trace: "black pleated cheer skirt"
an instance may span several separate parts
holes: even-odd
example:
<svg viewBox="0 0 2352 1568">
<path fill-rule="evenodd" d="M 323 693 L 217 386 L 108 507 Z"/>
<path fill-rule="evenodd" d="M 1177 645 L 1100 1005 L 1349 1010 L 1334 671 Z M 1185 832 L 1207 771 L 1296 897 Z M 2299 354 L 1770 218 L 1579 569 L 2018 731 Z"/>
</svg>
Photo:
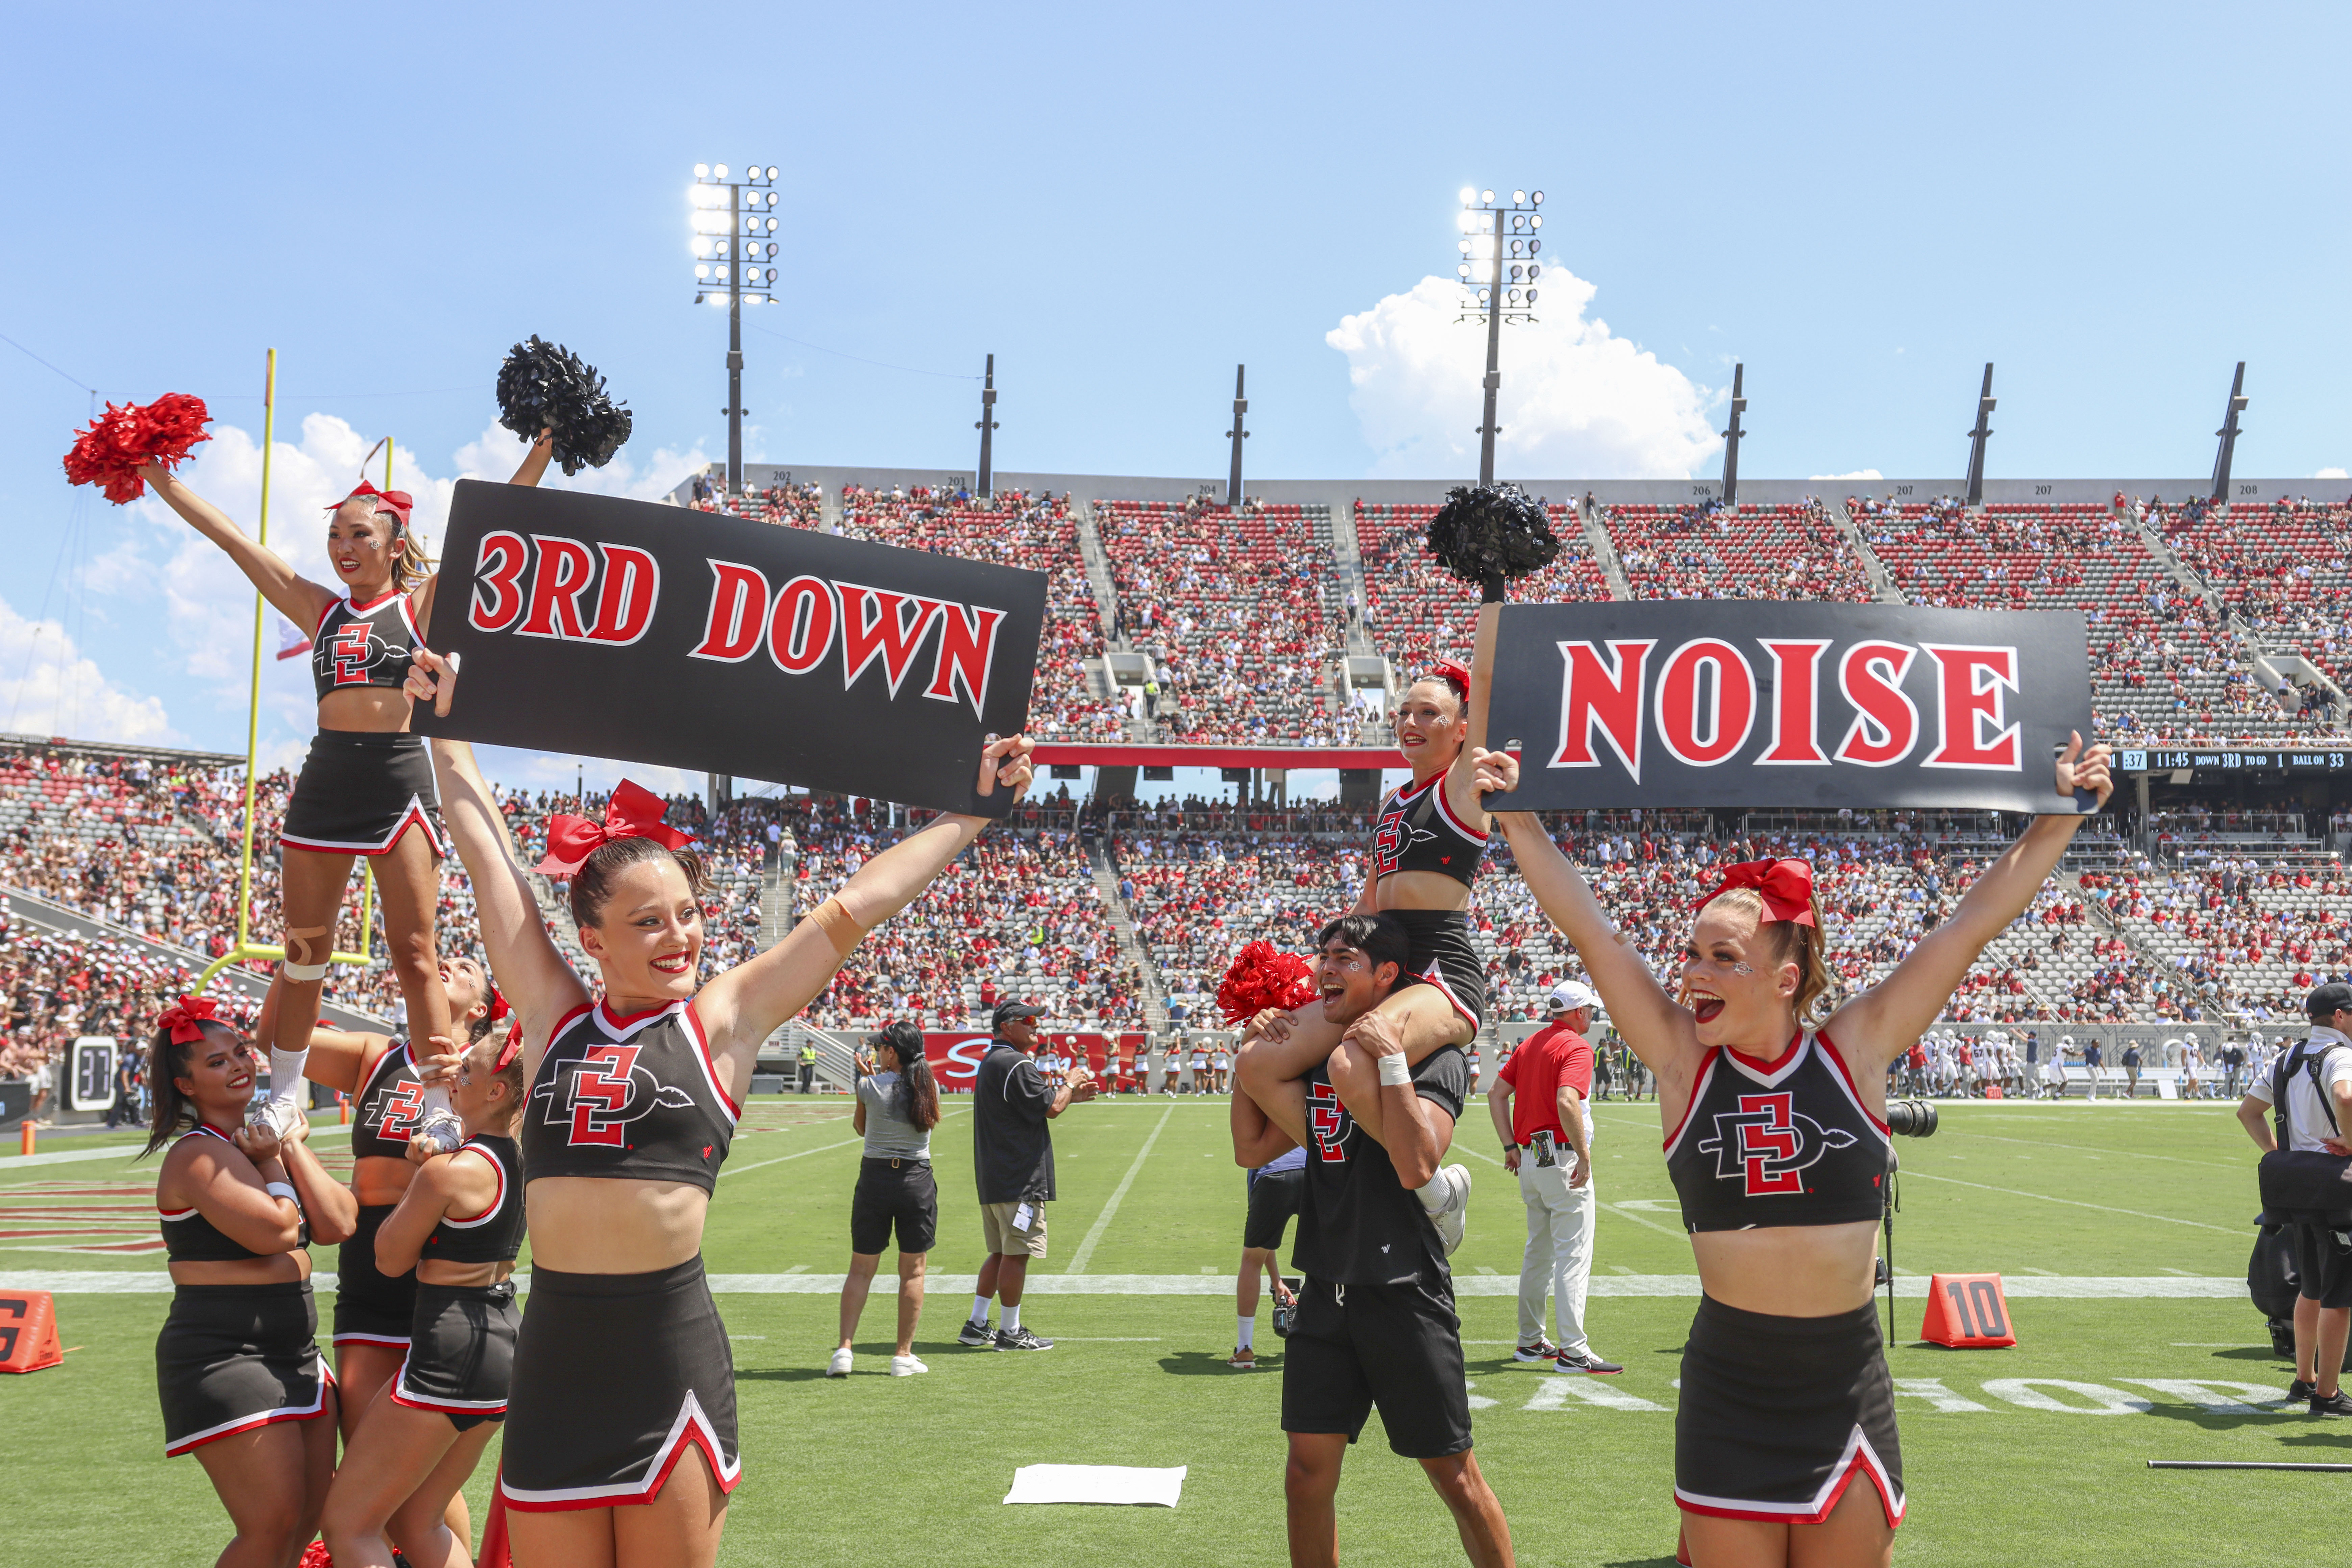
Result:
<svg viewBox="0 0 2352 1568">
<path fill-rule="evenodd" d="M 485 1420 L 503 1420 L 508 1409 L 514 1353 L 520 1317 L 511 1281 L 486 1287 L 457 1287 L 417 1283 L 410 1345 L 391 1394 L 395 1404 L 446 1414 L 461 1432 Z"/>
<path fill-rule="evenodd" d="M 379 856 L 388 853 L 409 826 L 422 827 L 436 858 L 446 854 L 446 846 L 431 815 L 437 807 L 433 770 L 425 738 L 415 734 L 320 730 L 315 735 L 291 795 L 279 837 L 284 847 L 314 852 Z"/>
<path fill-rule="evenodd" d="M 157 1388 L 164 1423 L 166 1456 L 183 1455 L 208 1442 L 277 1422 L 308 1420 L 326 1413 L 325 1392 L 333 1381 L 315 1343 L 317 1315 L 311 1287 L 306 1280 L 255 1285 L 178 1286 L 156 1346 Z"/>
</svg>

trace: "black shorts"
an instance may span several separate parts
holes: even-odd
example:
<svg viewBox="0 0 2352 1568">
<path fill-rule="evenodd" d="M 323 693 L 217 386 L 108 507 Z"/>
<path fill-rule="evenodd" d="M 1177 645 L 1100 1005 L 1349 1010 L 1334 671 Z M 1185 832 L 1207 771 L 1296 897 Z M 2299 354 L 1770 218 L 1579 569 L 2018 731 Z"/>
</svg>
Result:
<svg viewBox="0 0 2352 1568">
<path fill-rule="evenodd" d="M 379 856 L 388 852 L 411 826 L 422 827 L 436 858 L 446 851 L 433 815 L 437 808 L 433 770 L 424 736 L 321 730 L 315 735 L 290 798 L 279 837 L 283 847 L 317 852 Z"/>
<path fill-rule="evenodd" d="M 2294 1243 L 2299 1297 L 2317 1302 L 2324 1309 L 2338 1309 L 2352 1306 L 2352 1251 L 2346 1250 L 2336 1239 L 2340 1232 L 2319 1222 L 2298 1221 L 2291 1225 Z"/>
<path fill-rule="evenodd" d="M 1477 1028 L 1483 1028 L 1487 1006 L 1486 967 L 1471 941 L 1471 927 L 1465 911 L 1401 909 L 1382 911 L 1401 921 L 1411 936 L 1407 978 L 1437 986 L 1459 1014 Z"/>
<path fill-rule="evenodd" d="M 1685 1352 L 1675 1426 L 1675 1500 L 1684 1510 L 1719 1517 L 1802 1524 L 1823 1522 L 1856 1475 L 1865 1476 L 1877 1490 L 1889 1527 L 1900 1525 L 1906 1507 L 1892 1389 L 1875 1304 L 1825 1318 L 1795 1318 L 1743 1311 L 1703 1296 Z"/>
<path fill-rule="evenodd" d="M 155 1349 L 158 1393 L 164 1426 L 166 1456 L 179 1456 L 214 1440 L 277 1422 L 310 1420 L 326 1413 L 325 1393 L 333 1382 L 315 1342 L 317 1318 L 311 1286 L 305 1280 L 251 1285 L 178 1286 Z"/>
<path fill-rule="evenodd" d="M 1303 1168 L 1275 1172 L 1261 1172 L 1250 1177 L 1243 1243 L 1244 1248 L 1273 1250 L 1280 1248 L 1287 1224 L 1298 1215 L 1306 1177 Z"/>
<path fill-rule="evenodd" d="M 411 1344 L 391 1392 L 393 1402 L 403 1405 L 446 1414 L 461 1433 L 484 1421 L 503 1421 L 508 1406 L 514 1349 L 520 1316 L 511 1282 L 488 1287 L 455 1287 L 418 1283 Z"/>
<path fill-rule="evenodd" d="M 1374 1406 L 1378 1407 L 1393 1452 L 1415 1459 L 1447 1457 L 1472 1448 L 1467 1385 L 1456 1312 L 1449 1284 L 1340 1285 L 1306 1279 L 1284 1357 L 1281 1425 L 1286 1433 L 1345 1435 L 1352 1445 Z"/>
<path fill-rule="evenodd" d="M 722 1491 L 731 1491 L 740 1477 L 733 1365 L 730 1345 L 698 1258 L 667 1269 L 632 1275 L 577 1274 L 535 1266 L 514 1356 L 499 1489 L 508 1507 L 537 1512 L 651 1502 L 689 1447 L 701 1448 Z"/>
<path fill-rule="evenodd" d="M 355 1235 L 340 1246 L 331 1341 L 339 1349 L 356 1342 L 407 1348 L 415 1302 L 416 1278 L 413 1269 L 399 1276 L 385 1276 L 375 1263 L 375 1240 L 382 1225 L 396 1205 L 361 1205 Z"/>
<path fill-rule="evenodd" d="M 935 1243 L 939 1197 L 930 1164 L 921 1161 L 868 1157 L 863 1160 L 853 1199 L 850 1231 L 854 1254 L 877 1255 L 889 1246 L 894 1225 L 900 1254 L 926 1254 Z"/>
</svg>

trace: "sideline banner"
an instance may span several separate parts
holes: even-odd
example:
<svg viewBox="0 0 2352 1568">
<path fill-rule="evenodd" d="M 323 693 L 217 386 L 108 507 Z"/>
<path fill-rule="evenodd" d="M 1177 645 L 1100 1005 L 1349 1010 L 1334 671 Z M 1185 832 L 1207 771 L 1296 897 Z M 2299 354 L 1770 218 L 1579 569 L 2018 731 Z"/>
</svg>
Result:
<svg viewBox="0 0 2352 1568">
<path fill-rule="evenodd" d="M 972 1089 L 978 1065 L 990 1047 L 991 1037 L 984 1031 L 928 1032 L 924 1035 L 926 1058 L 943 1092 L 969 1092 Z M 1116 1055 L 1131 1063 L 1145 1037 L 1139 1032 L 1107 1035 L 1101 1033 L 1050 1031 L 1043 1038 L 1037 1056 L 1049 1052 L 1081 1060 L 1098 1079 L 1105 1075 L 1106 1062 Z"/>
<path fill-rule="evenodd" d="M 961 814 L 1003 816 L 1012 805 L 1009 791 L 981 796 L 975 789 L 984 737 L 1024 730 L 1048 584 L 1041 573 L 619 498 L 464 479 L 456 486 L 429 646 L 464 656 L 456 695 L 446 720 L 420 708 L 415 727 L 423 733 L 787 783 Z"/>
<path fill-rule="evenodd" d="M 2078 791 L 2072 806 L 2053 790 L 2051 763 L 2074 730 L 2094 742 L 2084 621 L 2079 613 L 1953 610 L 1882 604 L 1692 600 L 1501 606 L 1486 729 L 1490 745 L 1518 747 L 1521 784 L 1495 809 L 1561 810 L 1621 806 L 1990 809 L 2053 814 L 2090 809 L 2091 796 Z"/>
</svg>

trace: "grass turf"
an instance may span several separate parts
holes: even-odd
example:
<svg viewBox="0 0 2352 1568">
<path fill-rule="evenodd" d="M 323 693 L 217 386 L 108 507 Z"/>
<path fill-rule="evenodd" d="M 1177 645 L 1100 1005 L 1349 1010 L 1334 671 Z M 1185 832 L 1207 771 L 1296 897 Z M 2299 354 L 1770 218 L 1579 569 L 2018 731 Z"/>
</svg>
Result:
<svg viewBox="0 0 2352 1568">
<path fill-rule="evenodd" d="M 1048 1355 L 963 1352 L 950 1342 L 970 1290 L 934 1289 L 918 1343 L 929 1377 L 887 1379 L 892 1299 L 878 1291 L 860 1331 L 858 1376 L 824 1379 L 836 1305 L 831 1293 L 721 1295 L 738 1360 L 746 1480 L 735 1496 L 722 1562 L 848 1563 L 913 1530 L 971 1563 L 1264 1563 L 1283 1559 L 1278 1373 L 1226 1370 L 1244 1185 L 1226 1152 L 1223 1101 L 1158 1100 L 1081 1106 L 1055 1125 L 1061 1186 L 1044 1277 L 1064 1271 L 1091 1236 L 1085 1273 L 1216 1279 L 1217 1294 L 1031 1295 L 1024 1321 L 1061 1343 Z M 2207 1406 L 2239 1384 L 2283 1390 L 2286 1373 L 2242 1295 L 2218 1300 L 2011 1298 L 2017 1349 L 1958 1352 L 1913 1344 L 1922 1303 L 1900 1301 L 1895 1377 L 1928 1380 L 1982 1410 L 1939 1411 L 1925 1397 L 1899 1397 L 1912 1509 L 1896 1555 L 1913 1563 L 2093 1563 L 2129 1554 L 2230 1563 L 2332 1553 L 2334 1476 L 2147 1471 L 2147 1458 L 2352 1460 L 2352 1423 Z M 2242 1278 L 2253 1202 L 2251 1152 L 2226 1107 L 1947 1105 L 1937 1138 L 1907 1142 L 1895 1257 L 1903 1270 Z M 1619 1379 L 1564 1379 L 1509 1363 L 1515 1302 L 1464 1288 L 1479 1457 L 1530 1565 L 1670 1561 L 1673 1381 L 1692 1299 L 1595 1295 L 1587 1315 L 1595 1347 L 1628 1365 Z M 164 1295 L 61 1295 L 65 1367 L 0 1384 L 0 1463 L 14 1481 L 0 1533 L 0 1566 L 103 1557 L 133 1563 L 209 1561 L 226 1527 L 198 1466 L 162 1458 L 150 1349 Z M 833 1273 L 843 1268 L 856 1151 L 842 1102 L 780 1098 L 749 1107 L 709 1226 L 706 1257 L 718 1274 Z M 57 1250 L 152 1236 L 151 1166 L 111 1158 L 0 1172 L 1 1269 L 161 1269 L 161 1258 Z M 1600 1106 L 1598 1278 L 1689 1274 L 1649 1105 Z M 1354 1562 L 1458 1561 L 1451 1523 L 1412 1465 L 1388 1453 L 1376 1419 L 1350 1457 L 1339 1502 L 1343 1555 Z M 1002 1508 L 1015 1466 L 1040 1461 L 1190 1466 L 1180 1509 Z M 1478 1183 L 1458 1276 L 1515 1275 L 1525 1222 L 1479 1107 L 1456 1147 Z M 944 1211 L 934 1268 L 967 1276 L 980 1261 L 966 1111 L 935 1139 Z M 2022 1378 L 2097 1385 L 2112 1396 L 2025 1384 L 2083 1413 L 2024 1407 L 1984 1384 Z M 1584 1390 L 1655 1405 L 1648 1411 L 1588 1404 Z M 2206 1384 L 2204 1399 L 2133 1380 Z M 2147 1408 L 2091 1415 L 2118 1394 Z"/>
</svg>

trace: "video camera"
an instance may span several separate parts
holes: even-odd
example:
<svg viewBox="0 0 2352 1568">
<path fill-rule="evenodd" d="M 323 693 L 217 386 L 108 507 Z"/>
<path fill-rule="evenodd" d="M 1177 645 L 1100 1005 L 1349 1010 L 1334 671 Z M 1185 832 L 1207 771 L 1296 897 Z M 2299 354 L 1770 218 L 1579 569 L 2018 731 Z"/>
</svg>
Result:
<svg viewBox="0 0 2352 1568">
<path fill-rule="evenodd" d="M 1924 1099 L 1902 1099 L 1889 1101 L 1886 1120 L 1890 1131 L 1898 1136 L 1925 1138 L 1934 1135 L 1938 1124 L 1937 1106 Z"/>
</svg>

